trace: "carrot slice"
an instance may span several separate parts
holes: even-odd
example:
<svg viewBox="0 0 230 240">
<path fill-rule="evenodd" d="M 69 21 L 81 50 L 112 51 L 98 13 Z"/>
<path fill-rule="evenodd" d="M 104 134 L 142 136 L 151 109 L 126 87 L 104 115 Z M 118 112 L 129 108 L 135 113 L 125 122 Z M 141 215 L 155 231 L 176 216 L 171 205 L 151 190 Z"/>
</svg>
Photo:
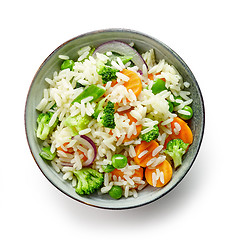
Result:
<svg viewBox="0 0 230 240">
<path fill-rule="evenodd" d="M 148 79 L 153 80 L 154 80 L 154 78 L 153 74 L 148 74 Z"/>
<path fill-rule="evenodd" d="M 133 175 L 132 174 L 131 178 L 135 177 L 139 177 L 142 181 L 144 174 L 144 170 L 141 166 L 139 169 L 135 169 L 135 171 Z M 124 180 L 125 180 L 124 176 L 124 172 L 123 172 L 119 169 L 114 169 L 111 173 L 113 177 L 115 175 L 118 179 L 119 177 Z M 139 184 L 135 182 L 135 185 L 138 185 L 134 188 L 136 188 L 140 185 Z"/>
<path fill-rule="evenodd" d="M 72 147 L 68 148 L 67 147 L 67 151 L 65 150 L 60 146 L 56 149 L 62 151 L 69 154 L 73 154 L 74 152 L 73 148 Z M 81 150 L 77 149 L 77 151 L 79 155 L 83 154 L 83 156 L 82 160 L 85 161 L 88 159 L 85 155 Z M 63 144 L 64 147 L 70 143 L 68 142 L 67 142 Z"/>
<path fill-rule="evenodd" d="M 166 148 L 168 142 L 173 139 L 182 139 L 185 143 L 192 144 L 193 140 L 193 135 L 191 130 L 187 123 L 185 121 L 178 117 L 175 117 L 173 121 L 171 122 L 172 134 L 168 136 L 166 140 L 165 141 L 164 147 Z M 174 132 L 175 126 L 175 124 L 179 124 L 181 129 L 179 132 L 179 134 L 177 134 Z"/>
<path fill-rule="evenodd" d="M 164 180 L 162 184 L 160 176 L 156 182 L 156 187 L 162 187 L 164 186 L 171 180 L 173 171 L 171 166 L 169 162 L 166 160 L 164 161 L 153 169 L 147 167 L 145 171 L 145 176 L 146 180 L 149 184 L 153 186 L 153 173 L 157 174 L 157 170 L 158 168 L 160 172 L 163 172 L 163 174 Z"/>
<path fill-rule="evenodd" d="M 149 142 L 144 141 L 140 142 L 142 143 L 138 145 L 135 147 L 136 156 L 134 158 L 135 163 L 141 166 L 142 167 L 146 167 L 149 160 L 151 160 L 153 158 L 152 153 L 155 148 L 159 146 L 159 144 L 154 140 L 153 140 Z M 138 156 L 143 153 L 146 149 L 147 153 L 140 157 Z M 159 155 L 159 153 L 154 156 L 154 157 L 158 157 Z"/>
<path fill-rule="evenodd" d="M 151 72 L 151 74 L 148 74 L 148 79 L 153 80 L 154 80 L 154 76 Z M 164 78 L 160 78 L 165 82 L 166 82 L 166 79 Z M 160 75 L 162 73 L 157 73 L 154 75 Z"/>
<path fill-rule="evenodd" d="M 128 81 L 124 83 L 124 85 L 128 91 L 130 88 L 136 96 L 137 98 L 140 93 L 141 93 L 142 89 L 142 83 L 140 77 L 137 75 L 138 74 L 132 71 L 127 69 L 124 69 L 120 72 L 125 75 L 130 78 L 129 79 Z"/>
<path fill-rule="evenodd" d="M 140 133 L 142 129 L 142 126 L 140 125 L 136 125 L 136 134 L 132 134 L 128 139 L 127 134 L 123 141 L 123 143 L 126 142 L 128 142 L 134 139 L 139 136 Z M 130 124 L 129 124 L 130 126 L 133 122 L 137 122 L 137 120 L 133 117 L 132 116 L 130 113 L 130 111 L 125 113 L 127 114 L 127 116 L 130 120 Z M 121 115 L 123 115 L 122 113 Z"/>
<path fill-rule="evenodd" d="M 56 149 L 62 151 L 66 153 L 70 153 L 70 154 L 74 153 L 74 151 L 72 147 L 71 148 L 67 148 L 67 150 L 65 150 L 60 146 Z M 70 143 L 68 142 L 67 142 L 63 144 L 64 147 Z"/>
</svg>

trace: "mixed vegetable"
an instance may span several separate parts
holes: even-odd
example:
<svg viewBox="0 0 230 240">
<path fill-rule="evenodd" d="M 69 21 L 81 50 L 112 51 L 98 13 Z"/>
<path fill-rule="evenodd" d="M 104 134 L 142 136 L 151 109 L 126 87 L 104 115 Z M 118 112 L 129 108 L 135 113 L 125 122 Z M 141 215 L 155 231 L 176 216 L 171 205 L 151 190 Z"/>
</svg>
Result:
<svg viewBox="0 0 230 240">
<path fill-rule="evenodd" d="M 164 186 L 171 180 L 174 170 L 178 169 L 182 163 L 184 155 L 193 141 L 193 135 L 187 121 L 193 117 L 193 111 L 189 104 L 179 108 L 185 101 L 187 97 L 183 98 L 173 90 L 167 82 L 167 76 L 163 76 L 162 69 L 152 74 L 149 68 L 153 69 L 156 63 L 147 64 L 143 57 L 131 46 L 121 41 L 110 41 L 96 48 L 88 48 L 80 50 L 81 54 L 79 60 L 65 59 L 60 66 L 61 71 L 73 72 L 77 69 L 76 64 L 92 59 L 96 59 L 100 56 L 106 56 L 106 61 L 99 59 L 96 64 L 96 73 L 100 84 L 84 84 L 86 80 L 82 81 L 76 81 L 74 89 L 79 89 L 79 93 L 71 102 L 69 109 L 73 106 L 90 107 L 90 114 L 83 114 L 79 112 L 67 115 L 60 120 L 60 117 L 54 115 L 58 107 L 58 100 L 48 111 L 42 110 L 37 119 L 38 127 L 36 131 L 37 137 L 45 142 L 40 155 L 43 159 L 49 161 L 55 166 L 62 165 L 65 169 L 64 174 L 65 178 L 75 179 L 74 185 L 77 195 L 91 194 L 104 188 L 108 188 L 105 192 L 115 199 L 120 199 L 124 194 L 127 184 L 131 184 L 134 191 L 140 190 L 148 184 L 158 188 Z M 105 154 L 106 164 L 101 164 L 100 168 L 95 167 L 98 155 L 99 147 L 98 142 L 93 141 L 87 131 L 95 123 L 107 134 L 112 136 L 116 134 L 117 145 L 111 147 L 113 154 L 109 157 Z M 143 90 L 156 99 L 166 93 L 170 93 L 164 102 L 168 112 L 172 114 L 170 119 L 163 119 L 158 110 L 141 106 L 145 111 L 141 117 L 134 114 L 136 108 L 140 106 L 131 103 L 137 101 L 147 101 L 147 95 L 142 97 Z M 55 137 L 55 129 L 60 126 L 66 130 L 71 137 L 58 147 L 54 148 L 52 142 Z M 115 102 L 108 97 L 114 92 L 109 92 L 109 87 L 120 86 L 130 95 L 118 97 Z M 119 119 L 123 117 L 128 129 L 134 128 L 131 132 L 117 134 L 118 128 L 116 117 L 118 113 Z M 55 160 L 69 157 L 70 161 Z M 80 166 L 75 164 L 76 157 L 80 162 Z M 108 177 L 113 184 L 108 184 Z M 165 120 L 169 122 L 162 125 Z M 67 172 L 68 168 L 72 169 Z"/>
</svg>

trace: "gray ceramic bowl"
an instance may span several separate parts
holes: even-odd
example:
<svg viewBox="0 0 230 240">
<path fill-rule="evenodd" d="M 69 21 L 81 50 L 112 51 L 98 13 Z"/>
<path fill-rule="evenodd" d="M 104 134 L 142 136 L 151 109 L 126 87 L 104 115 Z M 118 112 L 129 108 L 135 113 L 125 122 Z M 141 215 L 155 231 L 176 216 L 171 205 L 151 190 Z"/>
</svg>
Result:
<svg viewBox="0 0 230 240">
<path fill-rule="evenodd" d="M 105 30 L 90 32 L 79 36 L 64 43 L 53 51 L 42 64 L 35 75 L 30 87 L 27 98 L 25 110 L 25 124 L 27 140 L 32 154 L 38 166 L 43 173 L 52 184 L 68 196 L 80 202 L 96 207 L 110 209 L 126 209 L 141 206 L 153 202 L 166 194 L 176 186 L 185 176 L 191 167 L 196 157 L 200 147 L 204 130 L 204 105 L 200 89 L 196 80 L 191 71 L 182 59 L 170 48 L 158 40 L 145 34 L 131 30 L 121 29 L 109 29 Z M 36 137 L 35 132 L 38 113 L 35 109 L 42 97 L 43 89 L 48 87 L 44 79 L 46 77 L 51 77 L 53 72 L 60 69 L 61 62 L 57 55 L 68 55 L 75 60 L 77 51 L 84 46 L 89 45 L 96 47 L 102 43 L 111 40 L 119 40 L 127 42 L 133 41 L 139 52 L 144 52 L 154 47 L 157 60 L 165 58 L 168 63 L 174 65 L 178 70 L 184 79 L 190 83 L 190 88 L 191 96 L 193 100 L 192 107 L 194 111 L 194 116 L 189 124 L 192 130 L 194 137 L 194 141 L 186 154 L 185 158 L 181 167 L 174 173 L 171 181 L 163 188 L 153 190 L 151 186 L 147 187 L 140 192 L 138 198 L 131 197 L 127 199 L 123 198 L 116 200 L 111 199 L 108 194 L 100 196 L 96 194 L 88 196 L 80 196 L 76 194 L 74 189 L 69 182 L 63 180 L 61 174 L 57 174 L 49 164 L 41 159 L 39 155 L 41 148 L 41 144 Z"/>
</svg>

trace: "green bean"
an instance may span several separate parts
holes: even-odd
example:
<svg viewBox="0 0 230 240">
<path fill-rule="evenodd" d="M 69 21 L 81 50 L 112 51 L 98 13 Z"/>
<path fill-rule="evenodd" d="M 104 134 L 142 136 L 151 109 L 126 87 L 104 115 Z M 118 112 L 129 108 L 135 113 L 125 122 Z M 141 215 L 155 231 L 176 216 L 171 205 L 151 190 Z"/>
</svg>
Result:
<svg viewBox="0 0 230 240">
<path fill-rule="evenodd" d="M 43 149 L 42 147 L 42 152 L 39 154 L 43 159 L 51 161 L 55 158 L 56 154 L 56 152 L 52 153 L 51 152 L 50 147 L 44 147 Z"/>
<path fill-rule="evenodd" d="M 81 100 L 85 99 L 85 98 L 93 96 L 92 97 L 94 98 L 89 102 L 91 102 L 98 99 L 99 98 L 104 94 L 106 90 L 102 87 L 97 86 L 92 84 L 93 85 L 91 85 L 87 88 L 85 88 L 83 92 L 76 97 L 72 103 L 73 104 L 75 102 L 81 103 Z"/>
</svg>

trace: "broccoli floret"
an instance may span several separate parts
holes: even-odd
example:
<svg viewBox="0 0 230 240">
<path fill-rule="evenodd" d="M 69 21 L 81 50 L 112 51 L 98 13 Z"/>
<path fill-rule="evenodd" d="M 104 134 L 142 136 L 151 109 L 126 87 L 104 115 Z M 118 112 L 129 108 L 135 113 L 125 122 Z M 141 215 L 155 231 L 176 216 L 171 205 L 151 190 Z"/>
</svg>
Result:
<svg viewBox="0 0 230 240">
<path fill-rule="evenodd" d="M 116 73 L 120 70 L 117 70 L 108 66 L 104 66 L 100 68 L 98 72 L 99 76 L 100 74 L 102 78 L 102 83 L 105 84 L 110 81 L 116 80 L 117 78 Z"/>
<path fill-rule="evenodd" d="M 38 126 L 37 131 L 37 137 L 42 140 L 45 140 L 48 136 L 53 130 L 56 127 L 58 123 L 58 119 L 56 119 L 56 120 L 52 126 L 49 126 L 49 123 L 54 113 L 50 112 L 46 112 L 48 113 L 40 113 L 37 119 Z"/>
<path fill-rule="evenodd" d="M 71 130 L 73 135 L 77 135 L 79 132 L 80 131 L 86 128 L 87 128 L 88 125 L 91 120 L 91 117 L 87 116 L 89 115 L 86 115 L 83 117 L 80 115 L 79 115 L 72 117 L 70 116 L 66 118 L 65 123 L 64 121 L 65 126 L 69 127 Z"/>
<path fill-rule="evenodd" d="M 155 139 L 159 136 L 159 127 L 156 125 L 154 125 L 152 130 L 144 134 L 140 134 L 142 135 L 140 136 L 143 141 L 149 142 Z"/>
<path fill-rule="evenodd" d="M 90 194 L 94 192 L 99 189 L 102 185 L 104 181 L 104 177 L 103 173 L 99 173 L 97 170 L 90 168 L 82 168 L 81 170 L 77 170 L 73 172 L 77 179 L 77 185 L 75 189 L 76 193 L 82 195 L 86 194 Z"/>
<path fill-rule="evenodd" d="M 165 153 L 172 157 L 174 163 L 174 167 L 175 169 L 181 165 L 182 163 L 182 157 L 184 153 L 185 153 L 187 148 L 189 144 L 185 143 L 184 142 L 183 140 L 179 139 L 174 139 L 170 141 L 169 141 L 166 148 Z"/>
<path fill-rule="evenodd" d="M 101 118 L 101 122 L 103 126 L 109 128 L 114 129 L 116 125 L 115 126 L 114 114 L 115 112 L 114 103 L 113 103 L 110 101 L 109 101 L 103 111 L 103 114 Z"/>
</svg>

